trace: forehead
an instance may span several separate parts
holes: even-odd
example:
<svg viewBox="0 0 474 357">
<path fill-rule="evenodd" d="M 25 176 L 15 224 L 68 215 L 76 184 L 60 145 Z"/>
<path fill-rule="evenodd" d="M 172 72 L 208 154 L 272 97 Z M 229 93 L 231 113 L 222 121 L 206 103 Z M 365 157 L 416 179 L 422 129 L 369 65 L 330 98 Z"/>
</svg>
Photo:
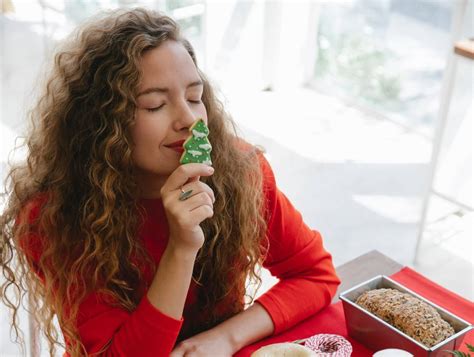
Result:
<svg viewBox="0 0 474 357">
<path fill-rule="evenodd" d="M 161 85 L 172 85 L 173 83 L 182 84 L 187 84 L 191 81 L 199 80 L 200 78 L 195 65 L 190 55 L 181 43 L 172 40 L 168 40 L 156 48 L 146 51 L 143 55 L 140 61 L 142 76 L 139 87 L 142 89 L 150 86 Z"/>
</svg>

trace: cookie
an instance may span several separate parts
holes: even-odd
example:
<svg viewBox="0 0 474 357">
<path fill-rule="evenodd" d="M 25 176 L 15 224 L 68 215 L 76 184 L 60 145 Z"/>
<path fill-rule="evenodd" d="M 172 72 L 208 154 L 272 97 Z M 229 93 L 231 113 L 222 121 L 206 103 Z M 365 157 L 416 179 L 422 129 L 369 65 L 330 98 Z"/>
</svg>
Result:
<svg viewBox="0 0 474 357">
<path fill-rule="evenodd" d="M 207 165 L 212 166 L 212 163 L 210 153 L 212 149 L 212 146 L 208 139 L 209 130 L 205 123 L 202 119 L 198 119 L 189 129 L 190 135 L 183 144 L 184 151 L 180 159 L 180 164 L 197 163 L 202 163 Z"/>
</svg>

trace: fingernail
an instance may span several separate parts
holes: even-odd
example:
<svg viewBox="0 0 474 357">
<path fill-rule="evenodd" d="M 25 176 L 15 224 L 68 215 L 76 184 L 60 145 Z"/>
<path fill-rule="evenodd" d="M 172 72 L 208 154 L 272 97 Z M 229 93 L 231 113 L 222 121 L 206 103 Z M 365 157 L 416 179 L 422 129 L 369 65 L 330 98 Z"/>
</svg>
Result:
<svg viewBox="0 0 474 357">
<path fill-rule="evenodd" d="M 209 173 L 213 173 L 215 171 L 214 168 L 209 166 L 208 169 Z"/>
</svg>

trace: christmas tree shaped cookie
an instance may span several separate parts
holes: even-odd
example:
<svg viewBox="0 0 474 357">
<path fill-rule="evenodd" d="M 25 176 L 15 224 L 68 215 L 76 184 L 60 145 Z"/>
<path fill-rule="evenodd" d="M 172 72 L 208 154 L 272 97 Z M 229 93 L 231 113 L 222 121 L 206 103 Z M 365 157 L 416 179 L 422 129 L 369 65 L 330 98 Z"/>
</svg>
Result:
<svg viewBox="0 0 474 357">
<path fill-rule="evenodd" d="M 202 119 L 198 119 L 189 129 L 191 135 L 183 144 L 184 151 L 180 159 L 180 164 L 195 163 L 202 163 L 211 166 L 212 164 L 210 153 L 212 149 L 212 147 L 208 139 L 209 130 L 208 128 Z"/>
</svg>

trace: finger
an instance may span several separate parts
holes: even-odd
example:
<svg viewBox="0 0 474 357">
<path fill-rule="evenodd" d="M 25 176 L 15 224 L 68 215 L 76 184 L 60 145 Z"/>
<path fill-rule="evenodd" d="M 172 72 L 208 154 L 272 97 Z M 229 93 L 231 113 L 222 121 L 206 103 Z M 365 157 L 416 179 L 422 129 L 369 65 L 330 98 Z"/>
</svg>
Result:
<svg viewBox="0 0 474 357">
<path fill-rule="evenodd" d="M 215 195 L 212 189 L 206 184 L 202 182 L 198 181 L 193 183 L 188 183 L 181 187 L 184 192 L 191 190 L 194 192 L 191 196 L 191 197 L 198 193 L 202 192 L 206 192 L 209 196 L 213 204 L 215 201 Z M 179 191 L 181 196 L 181 189 Z"/>
<path fill-rule="evenodd" d="M 185 200 L 186 206 L 187 210 L 191 212 L 192 211 L 201 206 L 206 205 L 213 209 L 213 203 L 211 198 L 208 194 L 207 192 L 201 192 L 196 194 Z"/>
<path fill-rule="evenodd" d="M 190 163 L 192 164 L 181 165 L 171 174 L 162 188 L 162 191 L 167 192 L 174 190 L 180 187 L 193 178 L 197 178 L 201 176 L 210 176 L 214 173 L 214 169 L 208 165 L 202 164 Z"/>
<path fill-rule="evenodd" d="M 209 197 L 206 193 L 201 193 L 185 201 L 186 205 L 180 207 L 182 208 L 177 207 L 183 214 L 183 209 L 188 213 L 181 217 L 181 222 L 180 224 L 184 227 L 193 227 L 203 222 L 205 219 L 210 218 L 214 215 L 213 207 Z"/>
<path fill-rule="evenodd" d="M 194 214 L 199 218 L 200 222 L 201 222 L 207 218 L 211 218 L 214 214 L 214 211 L 212 207 L 208 205 L 202 205 L 190 211 Z"/>
<path fill-rule="evenodd" d="M 182 341 L 176 346 L 175 347 L 170 355 L 170 357 L 183 357 L 187 355 L 193 349 L 188 345 L 186 343 L 185 341 Z"/>
<path fill-rule="evenodd" d="M 196 182 L 200 180 L 200 176 L 195 176 L 197 177 L 193 177 L 188 180 L 188 182 Z"/>
</svg>

